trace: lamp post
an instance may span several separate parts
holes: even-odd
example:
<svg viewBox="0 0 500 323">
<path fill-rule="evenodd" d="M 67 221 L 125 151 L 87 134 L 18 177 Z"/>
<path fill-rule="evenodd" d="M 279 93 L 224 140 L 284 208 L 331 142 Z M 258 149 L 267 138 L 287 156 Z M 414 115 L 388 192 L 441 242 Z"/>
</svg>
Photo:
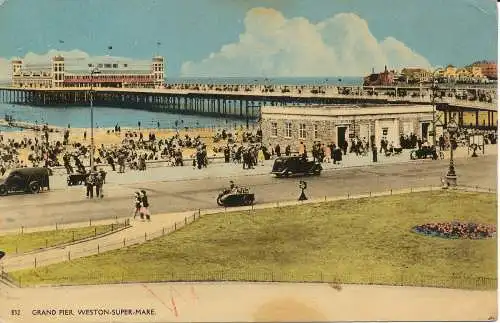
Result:
<svg viewBox="0 0 500 323">
<path fill-rule="evenodd" d="M 90 106 L 91 128 L 91 139 L 90 160 L 90 172 L 93 172 L 94 168 L 94 122 L 93 95 L 93 75 L 95 74 L 99 74 L 100 70 L 96 67 L 90 71 Z"/>
<path fill-rule="evenodd" d="M 454 166 L 453 153 L 454 148 L 453 145 L 454 134 L 458 131 L 458 126 L 453 117 L 447 125 L 447 129 L 450 136 L 450 161 L 447 176 L 446 174 L 447 185 L 451 187 L 455 187 L 457 184 L 457 177 Z"/>
</svg>

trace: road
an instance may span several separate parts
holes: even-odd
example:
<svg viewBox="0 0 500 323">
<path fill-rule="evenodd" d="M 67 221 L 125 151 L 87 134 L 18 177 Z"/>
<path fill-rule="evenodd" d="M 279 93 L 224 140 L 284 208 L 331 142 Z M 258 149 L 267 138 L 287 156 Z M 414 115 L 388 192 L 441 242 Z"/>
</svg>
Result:
<svg viewBox="0 0 500 323">
<path fill-rule="evenodd" d="M 49 225 L 94 220 L 111 219 L 117 217 L 124 217 L 132 213 L 134 192 L 144 188 L 148 192 L 152 214 L 212 208 L 216 207 L 216 196 L 220 190 L 228 185 L 229 178 L 220 177 L 180 180 L 152 180 L 133 183 L 106 184 L 106 198 L 89 200 L 84 197 L 84 190 L 82 186 L 57 189 L 36 195 L 14 195 L 0 198 L 0 229 L 4 230 Z M 411 162 L 330 170 L 324 172 L 318 177 L 308 177 L 304 179 L 308 182 L 307 195 L 312 198 L 320 198 L 324 196 L 338 196 L 346 194 L 358 194 L 393 189 L 440 185 L 440 179 L 446 172 L 448 161 L 423 160 Z M 297 199 L 299 194 L 298 182 L 301 178 L 278 179 L 268 174 L 248 176 L 241 174 L 230 177 L 236 184 L 249 186 L 256 194 L 256 203 L 264 203 Z M 457 159 L 456 164 L 459 184 L 496 189 L 497 157 L 493 155 L 472 159 Z"/>
</svg>

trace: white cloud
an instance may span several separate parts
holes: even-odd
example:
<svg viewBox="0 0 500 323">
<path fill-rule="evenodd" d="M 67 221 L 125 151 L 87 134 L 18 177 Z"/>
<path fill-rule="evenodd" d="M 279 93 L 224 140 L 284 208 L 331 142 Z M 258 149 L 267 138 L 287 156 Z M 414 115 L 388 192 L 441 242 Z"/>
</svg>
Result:
<svg viewBox="0 0 500 323">
<path fill-rule="evenodd" d="M 11 76 L 11 71 L 10 60 L 0 57 L 0 82 L 5 83 L 5 81 L 9 80 Z"/>
<path fill-rule="evenodd" d="M 135 60 L 131 58 L 111 56 L 91 56 L 87 53 L 78 49 L 67 51 L 51 50 L 45 53 L 41 54 L 30 52 L 23 57 L 12 57 L 8 59 L 0 57 L 0 82 L 4 83 L 11 79 L 11 59 L 22 59 L 24 67 L 33 69 L 34 70 L 50 66 L 52 57 L 59 55 L 62 55 L 65 59 L 65 64 L 67 69 L 76 69 L 80 70 L 84 69 L 88 69 L 88 63 L 94 61 L 105 62 L 106 60 L 110 60 L 122 62 L 129 62 L 129 66 L 139 66 L 143 68 L 150 65 L 151 62 L 146 60 Z"/>
<path fill-rule="evenodd" d="M 236 76 L 272 76 L 276 77 L 299 76 L 321 77 L 326 76 L 361 76 L 371 72 L 372 68 L 380 71 L 386 65 L 391 69 L 400 69 L 404 67 L 418 67 L 431 68 L 428 60 L 392 36 L 379 42 L 372 34 L 366 21 L 353 13 L 342 13 L 315 24 L 302 17 L 287 19 L 277 10 L 266 8 L 255 8 L 248 11 L 244 21 L 245 30 L 239 37 L 239 41 L 225 45 L 217 52 L 198 62 L 189 61 L 182 63 L 181 72 L 182 76 L 209 76 L 213 77 Z"/>
</svg>

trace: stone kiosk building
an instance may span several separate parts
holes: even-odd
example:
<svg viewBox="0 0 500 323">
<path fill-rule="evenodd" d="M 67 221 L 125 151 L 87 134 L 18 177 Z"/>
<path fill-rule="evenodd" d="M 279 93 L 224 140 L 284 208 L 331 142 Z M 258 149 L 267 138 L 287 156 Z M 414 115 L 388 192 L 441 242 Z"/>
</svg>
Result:
<svg viewBox="0 0 500 323">
<path fill-rule="evenodd" d="M 366 106 L 344 105 L 326 106 L 314 105 L 305 107 L 289 106 L 285 107 L 267 106 L 261 108 L 261 127 L 263 134 L 263 142 L 266 146 L 270 143 L 273 147 L 279 143 L 282 149 L 289 144 L 294 152 L 302 140 L 309 150 L 315 140 L 327 144 L 332 142 L 338 145 L 346 139 L 349 143 L 351 138 L 360 137 L 358 138 L 369 140 L 371 136 L 375 136 L 375 143 L 379 149 L 381 138 L 386 139 L 396 147 L 400 147 L 400 135 L 409 135 L 413 133 L 424 140 L 433 141 L 429 135 L 432 131 L 433 109 L 432 105 L 390 105 L 384 106 L 378 105 Z"/>
</svg>

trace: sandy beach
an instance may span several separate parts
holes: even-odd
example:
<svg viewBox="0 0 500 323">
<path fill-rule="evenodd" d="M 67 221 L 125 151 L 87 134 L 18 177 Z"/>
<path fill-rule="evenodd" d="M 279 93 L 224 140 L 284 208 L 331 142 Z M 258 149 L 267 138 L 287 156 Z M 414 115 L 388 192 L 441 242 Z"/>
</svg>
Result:
<svg viewBox="0 0 500 323">
<path fill-rule="evenodd" d="M 174 136 L 178 133 L 182 139 L 186 135 L 192 138 L 199 136 L 206 145 L 209 157 L 224 156 L 220 153 L 214 153 L 214 148 L 225 146 L 228 141 L 222 140 L 216 143 L 212 141 L 217 132 L 221 132 L 222 128 L 218 129 L 206 128 L 196 128 L 175 130 L 173 129 L 141 128 L 121 128 L 121 132 L 118 133 L 114 132 L 114 128 L 94 128 L 94 145 L 98 148 L 102 146 L 107 147 L 120 145 L 125 138 L 125 134 L 130 132 L 137 133 L 136 141 L 139 136 L 139 132 L 143 134 L 145 140 L 148 140 L 149 133 L 154 133 L 157 140 L 170 138 Z M 17 141 L 27 138 L 42 140 L 43 132 L 29 129 L 15 131 L 0 131 L 0 135 L 2 135 L 5 142 L 10 139 Z M 90 146 L 91 142 L 91 128 L 70 128 L 69 140 L 70 144 L 79 143 Z M 49 124 L 49 129 L 54 129 L 49 134 L 49 142 L 54 143 L 58 141 L 63 142 L 64 131 L 68 128 L 51 126 Z M 19 149 L 19 159 L 27 163 L 31 151 L 29 148 Z M 183 148 L 183 158 L 190 158 L 196 152 L 196 148 Z M 241 136 L 242 130 L 234 128 L 226 131 L 239 134 L 237 142 L 241 142 Z M 86 139 L 83 138 L 86 131 Z"/>
</svg>

